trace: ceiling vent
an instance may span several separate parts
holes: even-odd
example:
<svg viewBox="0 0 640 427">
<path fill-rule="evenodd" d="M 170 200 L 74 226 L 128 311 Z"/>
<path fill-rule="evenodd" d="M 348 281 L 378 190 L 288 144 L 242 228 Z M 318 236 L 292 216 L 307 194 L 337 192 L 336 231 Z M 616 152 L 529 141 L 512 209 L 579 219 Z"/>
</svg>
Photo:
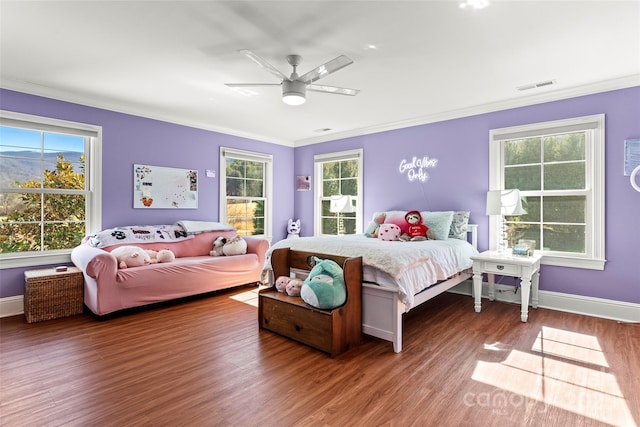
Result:
<svg viewBox="0 0 640 427">
<path fill-rule="evenodd" d="M 523 91 L 548 86 L 555 84 L 556 84 L 555 80 L 549 80 L 545 81 L 529 84 L 516 87 L 517 91 Z"/>
</svg>

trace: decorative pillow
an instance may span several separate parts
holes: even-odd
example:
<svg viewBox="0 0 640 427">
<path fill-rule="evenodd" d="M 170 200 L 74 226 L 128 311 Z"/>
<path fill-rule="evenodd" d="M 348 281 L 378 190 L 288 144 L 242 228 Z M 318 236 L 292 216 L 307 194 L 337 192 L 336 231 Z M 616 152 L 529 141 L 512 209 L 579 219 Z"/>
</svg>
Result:
<svg viewBox="0 0 640 427">
<path fill-rule="evenodd" d="M 384 223 L 387 224 L 394 224 L 400 227 L 401 233 L 407 233 L 409 226 L 405 218 L 407 211 L 387 211 Z"/>
<path fill-rule="evenodd" d="M 429 227 L 427 234 L 427 238 L 434 240 L 445 240 L 448 238 L 453 218 L 454 211 L 433 211 L 435 212 L 425 211 L 421 213 L 423 219 L 423 223 Z"/>
<path fill-rule="evenodd" d="M 456 211 L 453 215 L 453 220 L 451 225 L 449 234 L 449 238 L 453 238 L 467 241 L 467 232 L 470 213 L 469 211 Z"/>
<path fill-rule="evenodd" d="M 385 241 L 397 241 L 402 233 L 400 227 L 394 224 L 381 224 L 379 229 L 378 236 L 379 239 Z"/>
</svg>

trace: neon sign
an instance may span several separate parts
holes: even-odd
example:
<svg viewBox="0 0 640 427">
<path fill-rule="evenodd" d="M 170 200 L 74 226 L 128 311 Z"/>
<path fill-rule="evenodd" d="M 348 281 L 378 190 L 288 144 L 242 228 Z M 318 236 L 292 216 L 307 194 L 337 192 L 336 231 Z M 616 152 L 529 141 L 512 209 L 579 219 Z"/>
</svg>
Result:
<svg viewBox="0 0 640 427">
<path fill-rule="evenodd" d="M 410 182 L 418 180 L 421 182 L 426 182 L 429 178 L 429 174 L 425 171 L 429 168 L 434 168 L 438 165 L 438 160 L 427 156 L 420 158 L 414 156 L 410 161 L 403 159 L 400 163 L 399 169 L 400 173 L 406 174 Z"/>
</svg>

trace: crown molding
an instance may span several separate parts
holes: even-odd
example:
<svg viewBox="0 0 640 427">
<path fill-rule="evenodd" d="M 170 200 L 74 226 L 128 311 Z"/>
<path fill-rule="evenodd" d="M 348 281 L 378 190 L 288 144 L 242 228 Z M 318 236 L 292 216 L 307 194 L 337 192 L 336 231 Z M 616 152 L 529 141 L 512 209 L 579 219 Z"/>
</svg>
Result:
<svg viewBox="0 0 640 427">
<path fill-rule="evenodd" d="M 166 122 L 220 133 L 259 141 L 292 147 L 295 145 L 292 141 L 269 138 L 262 135 L 245 132 L 235 129 L 211 125 L 211 123 L 206 123 L 181 119 L 174 117 L 159 114 L 151 109 L 138 108 L 113 102 L 103 99 L 98 100 L 88 97 L 75 94 L 71 94 L 42 85 L 10 78 L 3 77 L 0 81 L 0 88 L 19 92 L 31 95 L 54 99 L 60 101 L 72 103 L 94 108 Z"/>
<path fill-rule="evenodd" d="M 640 86 L 640 73 L 615 79 L 597 82 L 584 85 L 544 92 L 527 96 L 503 100 L 490 103 L 423 116 L 415 118 L 366 127 L 310 138 L 295 141 L 295 147 L 298 147 L 353 137 L 427 124 L 477 115 L 561 100 L 604 92 Z"/>
<path fill-rule="evenodd" d="M 414 118 L 354 129 L 293 141 L 270 138 L 260 135 L 224 127 L 215 126 L 197 121 L 192 121 L 161 115 L 151 110 L 132 107 L 104 100 L 99 101 L 91 98 L 67 93 L 45 86 L 10 78 L 3 77 L 0 83 L 0 87 L 5 89 L 106 110 L 119 113 L 132 115 L 220 133 L 233 136 L 291 147 L 298 147 L 393 130 L 499 111 L 582 96 L 637 86 L 640 86 L 640 74 L 636 74 L 618 78 L 562 89 L 547 91 L 522 97 L 508 99 Z"/>
</svg>

